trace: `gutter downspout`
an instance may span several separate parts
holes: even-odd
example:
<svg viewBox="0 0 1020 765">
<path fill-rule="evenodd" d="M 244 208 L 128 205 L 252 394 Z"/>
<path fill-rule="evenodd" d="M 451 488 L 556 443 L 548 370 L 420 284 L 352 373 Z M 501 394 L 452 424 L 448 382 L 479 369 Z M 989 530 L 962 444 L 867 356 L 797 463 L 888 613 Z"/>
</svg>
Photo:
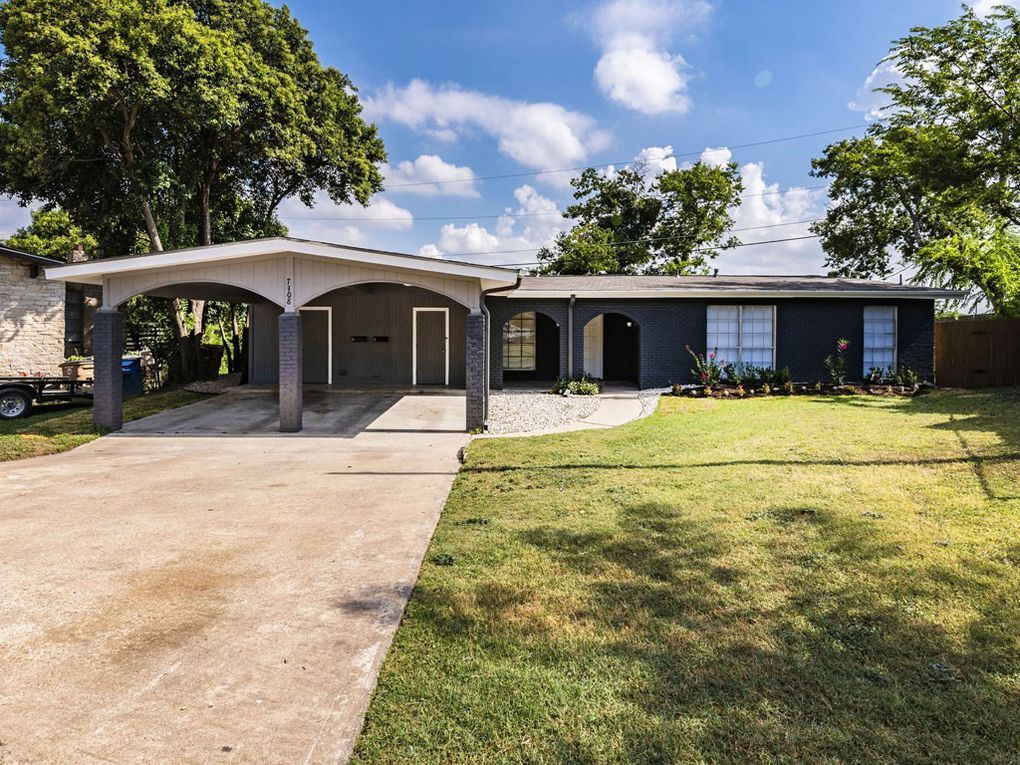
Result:
<svg viewBox="0 0 1020 765">
<path fill-rule="evenodd" d="M 480 296 L 480 308 L 483 315 L 485 327 L 483 373 L 484 378 L 483 413 L 483 430 L 487 430 L 488 426 L 489 407 L 490 365 L 491 354 L 490 349 L 491 327 L 491 316 L 485 302 L 487 296 L 499 292 L 515 290 L 520 287 L 522 280 L 521 274 L 518 270 L 514 286 L 507 287 L 497 287 L 481 291 Z"/>
<path fill-rule="evenodd" d="M 568 338 L 568 364 L 567 366 L 568 378 L 573 379 L 573 345 L 574 341 L 573 336 L 573 315 L 576 298 L 576 294 L 571 294 L 569 299 L 567 328 Z"/>
</svg>

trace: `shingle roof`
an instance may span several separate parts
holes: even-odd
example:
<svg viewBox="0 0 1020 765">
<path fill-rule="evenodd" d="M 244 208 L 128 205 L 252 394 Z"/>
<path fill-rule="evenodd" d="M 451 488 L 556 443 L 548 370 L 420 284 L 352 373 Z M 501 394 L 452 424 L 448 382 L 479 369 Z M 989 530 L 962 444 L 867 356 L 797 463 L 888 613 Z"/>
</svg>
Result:
<svg viewBox="0 0 1020 765">
<path fill-rule="evenodd" d="M 13 248 L 4 245 L 0 245 L 0 256 L 8 257 L 26 262 L 44 266 L 53 266 L 66 265 L 60 261 Z"/>
<path fill-rule="evenodd" d="M 519 297 L 552 294 L 583 297 L 596 293 L 602 295 L 625 293 L 629 297 L 650 297 L 665 294 L 673 296 L 732 293 L 742 295 L 749 293 L 774 294 L 822 293 L 828 295 L 886 294 L 913 297 L 936 297 L 952 299 L 963 297 L 963 293 L 953 290 L 944 290 L 918 285 L 902 284 L 872 280 L 804 275 L 775 276 L 654 276 L 589 275 L 585 276 L 525 276 L 512 296 Z"/>
</svg>

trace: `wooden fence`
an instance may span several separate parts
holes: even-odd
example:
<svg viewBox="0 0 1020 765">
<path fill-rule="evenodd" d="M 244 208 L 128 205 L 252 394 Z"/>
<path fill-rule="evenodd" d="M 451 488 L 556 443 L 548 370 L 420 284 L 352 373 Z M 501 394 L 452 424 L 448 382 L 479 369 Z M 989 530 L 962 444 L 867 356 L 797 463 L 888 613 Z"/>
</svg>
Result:
<svg viewBox="0 0 1020 765">
<path fill-rule="evenodd" d="M 1020 318 L 1007 318 L 977 316 L 937 320 L 935 326 L 936 366 L 936 380 L 938 385 L 946 387 L 982 388 L 1020 385 Z"/>
</svg>

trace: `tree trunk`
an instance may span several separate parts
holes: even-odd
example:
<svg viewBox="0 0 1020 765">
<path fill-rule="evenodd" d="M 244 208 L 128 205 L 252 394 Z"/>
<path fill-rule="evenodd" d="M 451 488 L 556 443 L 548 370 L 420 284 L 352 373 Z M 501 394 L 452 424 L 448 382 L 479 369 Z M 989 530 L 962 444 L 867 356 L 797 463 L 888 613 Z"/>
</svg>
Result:
<svg viewBox="0 0 1020 765">
<path fill-rule="evenodd" d="M 231 373 L 240 371 L 240 365 L 242 357 L 242 340 L 237 315 L 237 305 L 231 302 L 229 309 L 232 331 L 233 356 L 235 367 L 231 369 Z"/>
<path fill-rule="evenodd" d="M 217 322 L 221 338 L 221 342 L 225 353 L 227 357 L 228 373 L 234 373 L 234 357 L 231 345 L 226 336 L 224 326 L 220 314 L 217 314 Z"/>
</svg>

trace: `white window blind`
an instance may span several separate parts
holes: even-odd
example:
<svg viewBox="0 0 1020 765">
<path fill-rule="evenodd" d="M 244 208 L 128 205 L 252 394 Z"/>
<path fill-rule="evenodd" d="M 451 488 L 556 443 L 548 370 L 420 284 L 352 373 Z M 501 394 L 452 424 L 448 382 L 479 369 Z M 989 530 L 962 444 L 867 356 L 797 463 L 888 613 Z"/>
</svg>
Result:
<svg viewBox="0 0 1020 765">
<path fill-rule="evenodd" d="M 868 306 L 863 309 L 864 314 L 863 371 L 865 377 L 873 367 L 884 371 L 890 369 L 896 370 L 896 309 L 892 306 Z"/>
<path fill-rule="evenodd" d="M 711 305 L 707 307 L 707 352 L 717 351 L 717 361 L 723 364 L 740 364 L 761 367 L 773 367 L 775 362 L 775 307 L 770 305 L 727 306 Z"/>
</svg>

